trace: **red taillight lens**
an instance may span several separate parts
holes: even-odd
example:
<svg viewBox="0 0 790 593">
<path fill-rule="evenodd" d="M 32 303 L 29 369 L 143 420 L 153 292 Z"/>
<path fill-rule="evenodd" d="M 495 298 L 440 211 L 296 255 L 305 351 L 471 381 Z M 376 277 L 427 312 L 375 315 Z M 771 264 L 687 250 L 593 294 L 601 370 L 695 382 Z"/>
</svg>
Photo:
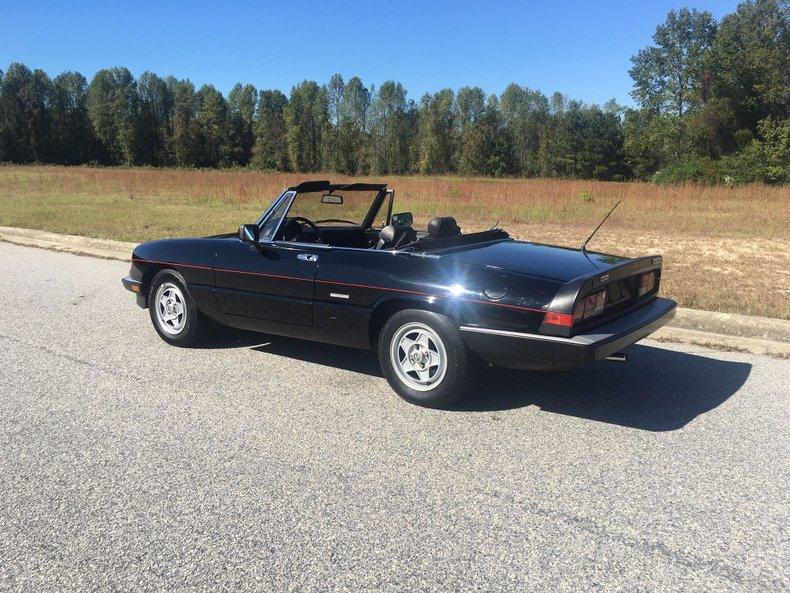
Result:
<svg viewBox="0 0 790 593">
<path fill-rule="evenodd" d="M 652 291 L 655 287 L 656 276 L 655 272 L 651 272 L 643 275 L 640 280 L 639 295 L 640 297 Z"/>
<path fill-rule="evenodd" d="M 571 327 L 574 320 L 574 316 L 569 314 L 551 312 L 545 313 L 544 323 L 566 327 Z"/>
</svg>

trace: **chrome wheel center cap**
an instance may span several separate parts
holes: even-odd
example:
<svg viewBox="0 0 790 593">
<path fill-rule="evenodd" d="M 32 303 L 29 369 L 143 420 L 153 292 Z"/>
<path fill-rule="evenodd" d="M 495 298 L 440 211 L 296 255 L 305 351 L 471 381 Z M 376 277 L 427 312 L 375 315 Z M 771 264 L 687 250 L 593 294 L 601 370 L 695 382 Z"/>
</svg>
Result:
<svg viewBox="0 0 790 593">
<path fill-rule="evenodd" d="M 418 348 L 414 348 L 409 354 L 409 358 L 412 364 L 416 366 L 422 366 L 426 357 L 424 353 Z"/>
</svg>

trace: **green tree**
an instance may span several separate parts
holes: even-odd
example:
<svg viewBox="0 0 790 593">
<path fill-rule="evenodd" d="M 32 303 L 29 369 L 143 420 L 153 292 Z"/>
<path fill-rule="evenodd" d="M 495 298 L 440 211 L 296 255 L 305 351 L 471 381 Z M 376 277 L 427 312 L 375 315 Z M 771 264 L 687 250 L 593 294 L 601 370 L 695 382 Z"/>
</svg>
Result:
<svg viewBox="0 0 790 593">
<path fill-rule="evenodd" d="M 138 153 L 137 121 L 138 111 L 138 98 L 135 80 L 127 68 L 111 68 L 97 71 L 88 88 L 88 112 L 98 144 L 98 159 L 108 164 L 133 164 L 137 161 Z"/>
<path fill-rule="evenodd" d="M 50 107 L 52 156 L 54 162 L 65 164 L 82 164 L 91 160 L 94 142 L 88 114 L 87 101 L 87 81 L 84 76 L 76 72 L 64 72 L 53 79 Z"/>
<path fill-rule="evenodd" d="M 550 110 L 552 115 L 556 115 L 560 114 L 565 111 L 565 106 L 568 102 L 566 96 L 559 91 L 555 91 L 552 95 L 550 99 Z"/>
<path fill-rule="evenodd" d="M 0 71 L 0 163 L 7 160 L 5 151 L 4 130 L 5 123 L 3 111 L 2 98 L 2 91 L 4 74 L 1 68 Z"/>
<path fill-rule="evenodd" d="M 195 125 L 197 145 L 197 165 L 203 167 L 216 167 L 230 164 L 231 160 L 227 150 L 226 138 L 227 130 L 227 104 L 221 93 L 211 85 L 203 85 L 197 93 L 198 110 L 195 120 Z"/>
<path fill-rule="evenodd" d="M 0 92 L 0 112 L 3 116 L 0 120 L 0 142 L 3 146 L 4 158 L 10 161 L 22 163 L 33 162 L 47 162 L 51 156 L 50 143 L 50 129 L 49 106 L 52 90 L 52 84 L 48 76 L 41 70 L 32 71 L 22 64 L 12 63 L 5 74 Z"/>
<path fill-rule="evenodd" d="M 166 79 L 166 84 L 173 101 L 172 119 L 167 142 L 168 151 L 170 162 L 180 167 L 191 167 L 197 164 L 199 151 L 197 131 L 198 98 L 193 84 L 188 80 L 178 80 L 171 76 Z"/>
<path fill-rule="evenodd" d="M 466 175 L 502 176 L 511 172 L 512 162 L 511 140 L 503 119 L 498 98 L 493 94 L 486 99 L 481 89 L 476 88 L 461 88 L 458 95 L 458 109 L 460 124 L 460 144 L 458 162 L 459 171 Z M 483 109 L 480 104 L 485 100 Z"/>
<path fill-rule="evenodd" d="M 539 174 L 539 153 L 542 137 L 545 133 L 550 111 L 548 99 L 542 93 L 511 83 L 505 90 L 501 97 L 501 106 L 504 122 L 511 134 L 513 145 L 514 170 L 518 175 L 529 176 Z"/>
<path fill-rule="evenodd" d="M 570 101 L 563 113 L 556 116 L 556 131 L 550 151 L 549 171 L 552 176 L 576 178 L 591 178 L 607 180 L 621 179 L 625 176 L 622 127 L 618 116 L 612 112 L 607 113 L 597 106 L 587 106 L 578 101 Z"/>
<path fill-rule="evenodd" d="M 312 172 L 321 170 L 323 163 L 323 146 L 322 139 L 329 126 L 326 91 L 313 81 L 306 80 L 292 88 L 289 102 L 285 109 L 286 132 L 290 162 L 296 171 L 303 172 Z"/>
<path fill-rule="evenodd" d="M 420 173 L 427 174 L 445 173 L 453 170 L 455 128 L 454 121 L 454 92 L 449 89 L 444 89 L 432 95 L 427 92 L 421 99 L 418 114 L 417 147 L 418 153 L 416 167 Z"/>
<path fill-rule="evenodd" d="M 722 159 L 721 166 L 725 175 L 729 175 L 734 181 L 742 183 L 761 182 L 765 183 L 778 184 L 790 182 L 790 120 L 768 117 L 759 122 L 757 128 L 758 138 L 753 139 L 744 149 L 735 154 Z"/>
<path fill-rule="evenodd" d="M 140 147 L 139 156 L 140 163 L 161 166 L 172 164 L 167 148 L 168 138 L 171 134 L 174 102 L 171 90 L 165 81 L 155 74 L 147 71 L 141 75 L 137 85 L 139 100 L 138 126 Z"/>
<path fill-rule="evenodd" d="M 34 69 L 28 97 L 29 118 L 31 133 L 31 149 L 34 162 L 52 162 L 50 105 L 52 96 L 52 81 L 46 73 L 39 69 Z"/>
<path fill-rule="evenodd" d="M 355 174 L 369 169 L 367 126 L 367 121 L 371 98 L 371 91 L 364 86 L 360 78 L 354 77 L 345 84 L 337 107 L 338 117 L 338 123 L 335 138 L 336 149 L 334 153 L 333 169 L 346 174 Z"/>
<path fill-rule="evenodd" d="M 634 82 L 633 97 L 641 106 L 681 118 L 691 106 L 700 102 L 699 93 L 706 53 L 714 40 L 716 24 L 710 12 L 684 9 L 670 11 L 665 22 L 658 26 L 653 37 L 655 44 L 639 51 L 631 60 L 633 65 L 629 72 Z"/>
<path fill-rule="evenodd" d="M 366 88 L 359 77 L 352 77 L 344 87 L 339 106 L 339 117 L 341 121 L 346 120 L 350 120 L 353 124 L 355 128 L 363 132 L 367 132 L 368 120 L 368 115 L 371 103 L 372 90 Z"/>
<path fill-rule="evenodd" d="M 279 90 L 260 91 L 252 161 L 253 166 L 258 169 L 275 169 L 283 171 L 289 170 L 287 143 L 286 141 L 287 131 L 284 112 L 289 99 Z"/>
<path fill-rule="evenodd" d="M 790 4 L 773 0 L 758 0 L 740 4 L 735 13 L 723 17 L 710 52 L 707 67 L 712 74 L 711 96 L 729 100 L 735 116 L 737 128 L 756 132 L 757 122 L 769 116 L 787 119 L 790 109 Z"/>
<path fill-rule="evenodd" d="M 325 89 L 327 100 L 328 115 L 330 123 L 336 127 L 339 125 L 340 117 L 340 104 L 342 100 L 343 93 L 345 86 L 342 74 L 336 73 L 331 78 Z"/>
<path fill-rule="evenodd" d="M 371 173 L 376 174 L 404 173 L 409 171 L 410 159 L 410 151 L 416 128 L 416 112 L 413 102 L 406 101 L 406 91 L 400 82 L 388 81 L 381 85 L 372 102 L 370 111 Z"/>
<path fill-rule="evenodd" d="M 243 86 L 238 82 L 232 89 L 228 96 L 228 158 L 232 164 L 245 166 L 250 162 L 255 139 L 255 112 L 258 94 L 254 86 L 249 84 Z"/>
<path fill-rule="evenodd" d="M 484 159 L 480 154 L 480 147 L 477 140 L 478 136 L 476 129 L 485 113 L 485 107 L 486 95 L 480 87 L 463 87 L 458 91 L 456 103 L 456 116 L 455 120 L 456 126 L 457 148 L 455 158 L 457 171 L 474 171 L 479 174 L 484 167 L 483 163 Z"/>
<path fill-rule="evenodd" d="M 648 109 L 627 109 L 625 115 L 623 125 L 625 163 L 637 179 L 648 179 L 671 158 L 673 148 L 670 144 L 665 132 L 671 125 L 670 117 Z"/>
<path fill-rule="evenodd" d="M 702 107 L 694 112 L 688 117 L 686 133 L 690 141 L 699 153 L 712 159 L 716 159 L 733 150 L 736 145 L 735 137 L 736 123 L 735 114 L 729 99 L 713 97 L 706 102 Z"/>
</svg>

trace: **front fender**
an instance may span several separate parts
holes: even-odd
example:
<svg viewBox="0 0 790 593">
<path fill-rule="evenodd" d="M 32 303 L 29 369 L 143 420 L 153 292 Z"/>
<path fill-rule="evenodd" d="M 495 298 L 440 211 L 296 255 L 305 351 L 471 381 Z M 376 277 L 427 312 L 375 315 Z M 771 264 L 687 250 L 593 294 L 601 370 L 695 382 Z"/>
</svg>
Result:
<svg viewBox="0 0 790 593">
<path fill-rule="evenodd" d="M 141 283 L 138 300 L 138 304 L 144 307 L 148 306 L 148 294 L 151 281 L 158 271 L 168 268 L 178 271 L 184 279 L 190 293 L 200 310 L 213 317 L 217 316 L 215 299 L 213 294 L 215 283 L 213 266 L 217 248 L 216 239 L 197 238 L 195 239 L 171 239 L 152 241 L 138 245 L 133 252 L 129 277 Z"/>
</svg>

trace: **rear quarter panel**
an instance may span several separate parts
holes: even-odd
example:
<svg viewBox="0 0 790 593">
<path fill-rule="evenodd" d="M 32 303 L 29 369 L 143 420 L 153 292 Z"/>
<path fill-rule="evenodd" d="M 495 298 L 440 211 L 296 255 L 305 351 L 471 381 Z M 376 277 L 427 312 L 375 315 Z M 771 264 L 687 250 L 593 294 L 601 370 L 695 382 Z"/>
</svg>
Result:
<svg viewBox="0 0 790 593">
<path fill-rule="evenodd" d="M 410 306 L 432 310 L 446 314 L 460 324 L 503 328 L 524 331 L 536 331 L 542 321 L 544 309 L 551 301 L 562 283 L 451 260 L 447 258 L 383 251 L 331 249 L 322 255 L 316 278 L 315 309 L 316 330 L 330 334 L 367 336 L 368 328 L 372 326 L 374 333 L 378 315 L 388 316 L 393 310 Z M 483 292 L 486 287 L 500 285 L 504 282 L 510 286 L 508 293 L 499 300 L 488 299 Z"/>
</svg>

